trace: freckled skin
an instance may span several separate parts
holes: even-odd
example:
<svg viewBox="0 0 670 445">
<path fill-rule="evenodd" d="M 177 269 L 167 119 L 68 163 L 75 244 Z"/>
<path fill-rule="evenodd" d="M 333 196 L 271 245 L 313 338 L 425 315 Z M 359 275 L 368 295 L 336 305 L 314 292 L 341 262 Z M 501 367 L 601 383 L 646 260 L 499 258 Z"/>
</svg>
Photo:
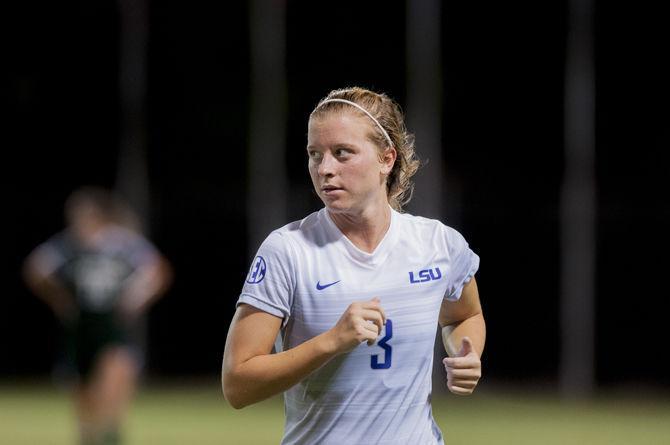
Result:
<svg viewBox="0 0 670 445">
<path fill-rule="evenodd" d="M 368 118 L 351 112 L 330 113 L 319 118 L 310 120 L 308 130 L 308 168 L 316 192 L 332 214 L 359 215 L 372 208 L 376 209 L 387 205 L 385 180 L 392 167 L 395 155 L 388 160 L 380 161 L 379 148 L 367 137 L 374 131 Z M 332 186 L 336 189 L 324 189 L 324 186 Z"/>
</svg>

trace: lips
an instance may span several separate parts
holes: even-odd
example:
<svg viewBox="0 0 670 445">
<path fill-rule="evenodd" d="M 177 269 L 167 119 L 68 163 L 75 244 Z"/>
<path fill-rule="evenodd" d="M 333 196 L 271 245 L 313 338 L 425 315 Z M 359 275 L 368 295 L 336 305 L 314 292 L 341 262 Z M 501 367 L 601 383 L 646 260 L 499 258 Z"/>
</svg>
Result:
<svg viewBox="0 0 670 445">
<path fill-rule="evenodd" d="M 334 199 L 340 195 L 342 193 L 340 193 L 343 189 L 339 187 L 337 187 L 330 185 L 326 185 L 321 187 L 321 196 L 328 199 Z"/>
<path fill-rule="evenodd" d="M 331 185 L 324 185 L 326 186 L 322 186 L 321 189 L 324 192 L 331 192 L 333 191 L 342 190 L 342 188 L 333 186 Z"/>
</svg>

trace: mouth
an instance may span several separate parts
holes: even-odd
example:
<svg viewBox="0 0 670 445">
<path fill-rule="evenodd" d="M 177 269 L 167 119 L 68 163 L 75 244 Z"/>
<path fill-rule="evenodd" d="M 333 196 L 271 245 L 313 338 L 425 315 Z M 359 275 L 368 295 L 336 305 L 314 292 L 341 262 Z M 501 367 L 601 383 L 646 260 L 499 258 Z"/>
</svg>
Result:
<svg viewBox="0 0 670 445">
<path fill-rule="evenodd" d="M 322 191 L 327 193 L 328 192 L 336 191 L 338 190 L 342 190 L 342 188 L 341 187 L 337 187 L 330 185 L 325 185 L 321 187 L 321 189 Z"/>
<path fill-rule="evenodd" d="M 322 196 L 329 197 L 334 197 L 340 194 L 338 193 L 343 190 L 341 187 L 337 187 L 330 185 L 325 185 L 320 188 L 322 189 L 321 190 Z"/>
</svg>

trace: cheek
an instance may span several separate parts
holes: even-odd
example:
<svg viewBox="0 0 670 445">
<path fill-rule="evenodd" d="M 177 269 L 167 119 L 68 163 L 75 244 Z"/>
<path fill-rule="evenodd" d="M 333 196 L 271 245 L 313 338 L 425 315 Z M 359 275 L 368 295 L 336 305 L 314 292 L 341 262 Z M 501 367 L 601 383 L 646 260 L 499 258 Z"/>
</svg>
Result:
<svg viewBox="0 0 670 445">
<path fill-rule="evenodd" d="M 379 171 L 374 169 L 369 163 L 362 162 L 348 166 L 349 168 L 345 169 L 344 168 L 340 175 L 348 179 L 351 187 L 355 189 L 366 189 L 376 182 L 376 178 L 378 178 Z"/>
<path fill-rule="evenodd" d="M 313 163 L 310 160 L 308 163 L 308 171 L 310 176 L 313 181 L 318 177 L 317 168 L 317 166 Z"/>
</svg>

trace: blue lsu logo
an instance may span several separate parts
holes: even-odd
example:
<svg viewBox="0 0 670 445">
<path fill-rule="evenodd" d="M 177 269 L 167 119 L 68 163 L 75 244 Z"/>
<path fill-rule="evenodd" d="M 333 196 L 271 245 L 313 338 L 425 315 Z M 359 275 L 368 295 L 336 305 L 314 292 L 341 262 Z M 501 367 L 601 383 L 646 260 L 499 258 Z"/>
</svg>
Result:
<svg viewBox="0 0 670 445">
<path fill-rule="evenodd" d="M 433 280 L 439 280 L 442 276 L 441 272 L 438 266 L 433 269 L 428 269 L 420 270 L 415 277 L 415 273 L 410 271 L 409 274 L 409 279 L 411 284 L 425 282 Z"/>
</svg>

